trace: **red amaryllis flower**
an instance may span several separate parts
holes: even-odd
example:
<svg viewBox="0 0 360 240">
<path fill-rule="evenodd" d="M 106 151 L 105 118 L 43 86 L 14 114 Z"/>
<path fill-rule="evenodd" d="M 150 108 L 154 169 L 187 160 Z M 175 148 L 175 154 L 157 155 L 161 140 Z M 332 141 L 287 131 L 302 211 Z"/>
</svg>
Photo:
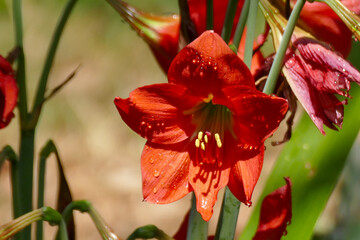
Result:
<svg viewBox="0 0 360 240">
<path fill-rule="evenodd" d="M 133 7 L 121 0 L 107 0 L 131 26 L 147 43 L 150 47 L 158 62 L 166 73 L 171 62 L 178 52 L 178 47 L 180 27 L 180 19 L 178 15 L 164 16 L 159 16 L 148 14 Z"/>
<path fill-rule="evenodd" d="M 10 64 L 0 54 L 0 129 L 5 127 L 9 124 L 10 120 L 14 117 L 13 110 L 15 107 L 17 102 L 18 90 L 15 78 L 14 77 L 14 72 Z"/>
<path fill-rule="evenodd" d="M 136 132 L 148 140 L 141 156 L 144 201 L 155 203 L 169 203 L 181 198 L 191 191 L 195 192 L 197 203 L 197 209 L 205 220 L 209 220 L 212 215 L 212 209 L 216 201 L 218 191 L 227 185 L 235 196 L 241 201 L 249 205 L 253 189 L 258 179 L 262 167 L 265 139 L 275 131 L 287 110 L 287 103 L 284 99 L 264 94 L 256 90 L 253 78 L 246 66 L 218 35 L 212 31 L 207 31 L 183 49 L 176 57 L 169 68 L 168 77 L 169 83 L 151 85 L 139 88 L 133 91 L 128 99 L 115 98 L 115 104 L 123 120 Z"/>
<path fill-rule="evenodd" d="M 287 176 L 286 180 L 286 184 L 265 197 L 262 204 L 260 212 L 260 219 L 258 228 L 253 240 L 279 240 L 286 232 L 286 226 L 290 223 L 292 215 L 291 192 L 291 181 Z"/>
</svg>

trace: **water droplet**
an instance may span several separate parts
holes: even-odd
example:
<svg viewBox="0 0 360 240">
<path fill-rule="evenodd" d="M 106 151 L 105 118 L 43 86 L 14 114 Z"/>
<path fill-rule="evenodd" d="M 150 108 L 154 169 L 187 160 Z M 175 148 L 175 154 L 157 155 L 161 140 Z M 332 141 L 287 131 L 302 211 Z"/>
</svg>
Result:
<svg viewBox="0 0 360 240">
<path fill-rule="evenodd" d="M 252 123 L 251 122 L 250 127 L 254 127 L 254 124 Z"/>
<path fill-rule="evenodd" d="M 267 125 L 266 123 L 265 128 L 268 129 L 269 127 L 268 123 Z"/>
<path fill-rule="evenodd" d="M 153 175 L 153 176 L 157 178 L 158 177 L 160 176 L 160 172 L 158 170 L 154 170 Z"/>
<path fill-rule="evenodd" d="M 199 77 L 203 77 L 204 74 L 203 71 L 200 71 L 199 75 L 201 76 Z"/>
<path fill-rule="evenodd" d="M 153 189 L 153 193 L 156 194 L 157 192 L 157 188 L 155 186 Z M 157 200 L 157 202 L 158 202 L 158 201 Z"/>
<path fill-rule="evenodd" d="M 150 158 L 150 161 L 149 161 L 152 165 L 154 162 L 154 158 Z"/>
</svg>

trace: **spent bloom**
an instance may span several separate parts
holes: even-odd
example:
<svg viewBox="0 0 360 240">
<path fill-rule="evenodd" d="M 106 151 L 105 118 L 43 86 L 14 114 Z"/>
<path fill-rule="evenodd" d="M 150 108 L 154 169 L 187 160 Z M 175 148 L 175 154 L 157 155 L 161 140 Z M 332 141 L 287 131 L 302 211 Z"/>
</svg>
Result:
<svg viewBox="0 0 360 240">
<path fill-rule="evenodd" d="M 260 212 L 260 216 L 259 225 L 253 240 L 279 240 L 286 232 L 286 226 L 290 223 L 292 215 L 291 190 L 291 182 L 289 177 L 285 178 L 286 184 L 265 197 L 262 204 Z"/>
<path fill-rule="evenodd" d="M 18 89 L 14 76 L 14 72 L 9 62 L 4 58 L 0 54 L 0 129 L 6 127 L 14 116 L 13 111 L 17 103 Z"/>
<path fill-rule="evenodd" d="M 141 87 L 133 91 L 127 99 L 115 98 L 115 104 L 122 118 L 128 126 L 147 140 L 141 158 L 141 162 L 144 200 L 153 203 L 168 203 L 178 200 L 191 191 L 195 191 L 197 210 L 206 221 L 212 217 L 212 210 L 216 200 L 218 191 L 227 185 L 235 196 L 244 203 L 251 205 L 251 196 L 261 171 L 264 152 L 264 142 L 277 128 L 287 110 L 287 103 L 284 99 L 264 94 L 256 90 L 253 77 L 247 67 L 217 34 L 212 31 L 206 31 L 198 38 L 182 50 L 176 57 L 170 66 L 168 74 L 169 83 L 152 85 Z"/>
<path fill-rule="evenodd" d="M 344 109 L 343 105 L 347 103 L 346 99 L 341 101 L 334 95 L 336 94 L 349 98 L 350 82 L 360 83 L 360 73 L 348 62 L 344 59 L 328 45 L 315 39 L 313 36 L 299 28 L 295 28 L 290 45 L 286 53 L 284 66 L 282 72 L 291 88 L 293 92 L 321 133 L 325 135 L 323 124 L 335 130 L 336 126 L 341 127 L 343 121 Z M 286 20 L 281 16 L 274 14 L 275 12 L 270 5 L 265 5 L 267 1 L 261 1 L 263 7 L 269 14 L 268 22 L 273 32 L 275 47 L 279 46 L 282 36 L 282 29 L 277 26 L 286 26 Z"/>
<path fill-rule="evenodd" d="M 142 38 L 146 41 L 163 70 L 167 72 L 168 69 L 171 62 L 178 52 L 178 48 L 180 29 L 180 19 L 178 15 L 160 16 L 149 14 L 139 10 L 133 7 L 121 0 L 107 0 Z"/>
</svg>

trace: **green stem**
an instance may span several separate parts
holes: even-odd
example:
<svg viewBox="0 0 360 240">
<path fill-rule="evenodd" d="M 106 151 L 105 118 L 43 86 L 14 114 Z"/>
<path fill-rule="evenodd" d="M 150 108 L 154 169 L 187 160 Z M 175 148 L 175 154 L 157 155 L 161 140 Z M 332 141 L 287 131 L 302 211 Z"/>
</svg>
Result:
<svg viewBox="0 0 360 240">
<path fill-rule="evenodd" d="M 13 17 L 15 32 L 15 41 L 16 45 L 19 49 L 19 54 L 17 60 L 16 78 L 19 89 L 18 107 L 20 114 L 20 125 L 22 126 L 26 123 L 28 111 L 27 106 L 27 91 L 26 86 L 25 63 L 25 58 L 23 48 L 23 34 L 22 11 L 22 0 L 13 0 Z"/>
<path fill-rule="evenodd" d="M 207 0 L 206 10 L 207 8 L 206 15 L 206 29 L 209 30 L 213 29 L 213 20 L 214 22 L 213 13 L 213 0 Z"/>
<path fill-rule="evenodd" d="M 240 205 L 240 201 L 232 194 L 228 187 L 226 187 L 225 191 L 224 198 L 220 214 L 215 236 L 215 240 L 219 240 L 234 239 L 235 232 L 236 228 Z"/>
<path fill-rule="evenodd" d="M 238 1 L 240 0 L 230 0 L 228 4 L 226 15 L 223 26 L 221 35 L 225 42 L 228 43 L 230 40 L 231 35 L 232 31 L 233 25 L 234 20 L 237 9 Z"/>
<path fill-rule="evenodd" d="M 17 178 L 18 183 L 19 191 L 18 189 L 19 197 L 19 201 L 21 205 L 20 209 L 16 211 L 19 215 L 14 216 L 17 217 L 31 211 L 32 211 L 33 195 L 33 171 L 34 149 L 34 142 L 35 130 L 21 130 L 21 138 L 19 156 L 19 161 L 17 166 L 18 172 L 18 180 Z M 29 226 L 20 233 L 20 239 L 28 239 L 30 240 L 31 236 L 31 229 Z"/>
<path fill-rule="evenodd" d="M 240 18 L 236 27 L 235 34 L 234 32 L 233 44 L 235 45 L 236 49 L 238 49 L 243 33 L 248 15 L 249 11 L 250 0 L 245 0 L 240 17 Z"/>
<path fill-rule="evenodd" d="M 256 21 L 258 4 L 258 0 L 251 0 L 250 3 L 248 16 L 247 21 L 247 29 L 245 47 L 244 58 L 244 62 L 250 70 L 251 64 L 253 52 L 253 44 L 255 37 Z"/>
<path fill-rule="evenodd" d="M 66 23 L 77 0 L 69 0 L 66 5 L 54 33 L 48 52 L 45 62 L 44 66 L 39 82 L 33 107 L 32 112 L 34 118 L 34 123 L 35 125 L 40 114 L 39 107 L 40 109 L 44 99 L 45 93 L 46 88 L 49 75 L 54 59 L 56 53 L 60 38 L 63 32 Z"/>
<path fill-rule="evenodd" d="M 263 92 L 267 94 L 271 94 L 273 93 L 276 86 L 276 83 L 283 65 L 284 57 L 293 32 L 295 27 L 301 11 L 306 1 L 307 0 L 298 0 L 296 3 L 285 28 L 284 34 L 283 34 L 281 42 L 276 54 L 266 82 Z"/>
<path fill-rule="evenodd" d="M 192 239 L 201 240 L 207 240 L 208 228 L 208 222 L 204 221 L 201 216 L 197 211 L 196 206 L 196 198 L 194 193 L 193 192 L 192 200 L 192 204 L 190 212 L 188 227 L 187 234 L 187 240 L 194 240 Z"/>
</svg>

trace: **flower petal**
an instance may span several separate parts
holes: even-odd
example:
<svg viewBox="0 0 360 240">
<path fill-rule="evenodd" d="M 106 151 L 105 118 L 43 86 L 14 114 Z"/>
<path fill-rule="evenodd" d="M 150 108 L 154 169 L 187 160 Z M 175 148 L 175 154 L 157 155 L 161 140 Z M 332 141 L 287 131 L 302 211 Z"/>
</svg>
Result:
<svg viewBox="0 0 360 240">
<path fill-rule="evenodd" d="M 7 60 L 0 55 L 0 129 L 6 127 L 14 116 L 13 111 L 17 103 L 18 89 L 16 81 L 13 75 L 13 71 L 10 64 L 6 61 Z"/>
<path fill-rule="evenodd" d="M 222 88 L 231 85 L 244 85 L 255 88 L 254 80 L 249 70 L 246 66 L 228 46 L 222 39 L 221 37 L 212 31 L 205 31 L 202 35 L 187 46 L 176 56 L 169 69 L 168 76 L 168 80 L 170 83 L 174 83 L 186 86 L 193 95 L 207 98 L 211 93 L 215 98 L 219 97 L 223 99 L 223 95 L 221 91 Z"/>
<path fill-rule="evenodd" d="M 114 102 L 121 116 L 128 126 L 143 137 L 155 143 L 170 144 L 180 142 L 188 138 L 193 132 L 195 128 L 191 123 L 191 116 L 182 114 L 184 111 L 189 109 L 196 105 L 199 99 L 186 94 L 186 90 L 183 86 L 172 84 L 155 84 L 136 89 L 131 93 L 128 99 L 115 98 Z"/>
<path fill-rule="evenodd" d="M 143 187 L 143 197 L 146 202 L 164 204 L 173 202 L 183 197 L 188 193 L 192 191 L 188 183 L 189 166 L 190 160 L 188 152 L 184 151 L 187 141 L 176 144 L 170 145 L 153 144 L 148 141 L 144 148 L 141 158 L 141 163 Z"/>
<path fill-rule="evenodd" d="M 262 145 L 266 138 L 273 134 L 286 114 L 288 107 L 287 101 L 282 98 L 267 95 L 249 87 L 237 86 L 234 86 L 223 89 L 224 94 L 227 96 L 229 104 L 227 107 L 231 110 L 234 120 L 234 132 L 240 142 L 254 147 Z"/>
<path fill-rule="evenodd" d="M 337 130 L 333 123 L 341 127 L 343 115 L 343 108 L 342 104 L 336 97 L 324 92 L 316 91 L 307 77 L 308 75 L 303 67 L 302 62 L 299 57 L 289 52 L 285 61 L 285 65 L 282 70 L 291 88 L 295 95 L 306 111 L 314 123 L 323 135 L 326 135 L 323 126 L 324 124 L 330 128 Z"/>
<path fill-rule="evenodd" d="M 230 154 L 231 160 L 234 164 L 231 169 L 229 182 L 228 186 L 231 191 L 237 199 L 249 206 L 251 206 L 251 197 L 256 184 L 259 178 L 262 169 L 264 154 L 264 146 L 262 145 L 258 154 L 249 158 L 248 153 L 241 149 L 237 149 L 236 153 Z"/>
<path fill-rule="evenodd" d="M 205 221 L 209 221 L 213 213 L 213 207 L 217 199 L 217 195 L 219 190 L 227 185 L 229 178 L 229 174 L 230 170 L 229 165 L 229 161 L 224 161 L 220 168 L 216 163 L 210 164 L 202 162 L 198 163 L 194 160 L 192 160 L 190 164 L 189 181 L 194 191 L 196 198 L 197 210 Z M 196 159 L 196 152 L 194 151 L 191 159 Z"/>
<path fill-rule="evenodd" d="M 320 91 L 325 91 L 330 93 L 334 93 L 347 96 L 350 86 L 350 81 L 360 83 L 360 73 L 348 62 L 332 50 L 321 44 L 321 42 L 308 38 L 299 38 L 293 43 L 297 50 L 296 53 L 301 61 L 309 80 L 311 81 L 312 85 Z"/>
<path fill-rule="evenodd" d="M 286 185 L 279 188 L 264 198 L 261 208 L 259 225 L 256 234 L 252 240 L 279 240 L 286 232 L 286 226 L 290 223 L 292 215 L 291 192 L 291 181 L 287 176 L 286 181 Z"/>
</svg>

